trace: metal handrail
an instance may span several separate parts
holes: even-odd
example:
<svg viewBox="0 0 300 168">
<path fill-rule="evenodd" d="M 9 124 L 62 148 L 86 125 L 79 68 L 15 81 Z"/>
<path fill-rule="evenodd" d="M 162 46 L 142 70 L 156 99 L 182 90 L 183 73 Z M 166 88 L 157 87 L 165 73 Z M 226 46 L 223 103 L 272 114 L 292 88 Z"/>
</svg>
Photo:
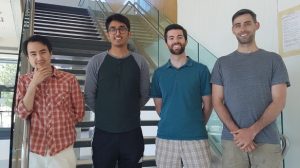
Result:
<svg viewBox="0 0 300 168">
<path fill-rule="evenodd" d="M 170 21 L 166 16 L 163 15 L 160 15 L 159 10 L 148 1 L 146 0 L 142 0 L 145 2 L 150 6 L 157 11 L 158 11 L 159 18 L 163 18 L 165 20 L 169 23 L 170 23 L 170 24 L 174 22 Z M 200 48 L 200 44 L 202 48 L 203 48 L 214 57 L 217 58 L 213 53 L 201 44 L 194 38 L 192 36 L 188 35 L 189 39 L 190 38 L 197 43 L 198 47 L 198 51 Z M 136 1 L 135 4 L 136 4 L 142 9 L 142 8 Z M 158 23 L 159 25 L 157 26 L 161 27 L 160 23 Z M 147 12 L 143 9 L 143 10 L 146 14 Z M 129 0 L 128 2 L 130 2 Z M 199 60 L 199 57 L 198 58 Z"/>
<path fill-rule="evenodd" d="M 21 158 L 21 168 L 28 168 L 29 166 L 29 161 L 30 141 L 30 120 L 28 119 L 27 118 L 24 122 L 23 132 Z M 34 26 L 35 8 L 35 0 L 27 0 L 28 3 L 30 3 L 30 21 L 29 32 L 29 36 L 32 36 L 34 33 Z M 31 64 L 27 63 L 27 70 L 28 72 L 31 71 L 30 65 Z"/>
<path fill-rule="evenodd" d="M 22 59 L 23 54 L 22 53 L 21 48 L 22 50 L 22 44 L 25 39 L 26 38 L 34 34 L 34 27 L 35 5 L 35 0 L 26 0 L 25 8 L 23 17 L 22 32 L 22 37 L 20 42 L 18 63 L 19 66 L 21 62 L 22 62 L 22 70 L 18 65 L 17 67 L 16 77 L 15 81 L 16 85 L 18 81 L 18 74 L 21 73 L 25 73 L 31 70 L 30 64 L 25 60 L 27 59 Z M 20 120 L 16 120 L 16 124 L 15 122 L 14 124 L 14 117 L 15 112 L 14 109 L 15 105 L 16 89 L 17 89 L 15 84 L 14 99 L 13 98 L 12 112 L 11 123 L 13 123 L 11 127 L 11 141 L 13 142 L 10 147 L 11 151 L 13 150 L 18 151 L 20 150 L 19 148 L 13 149 L 13 145 L 18 145 L 19 140 L 14 141 L 14 133 L 15 133 L 22 130 L 20 129 L 23 129 L 23 133 L 21 151 L 21 163 L 20 167 L 23 168 L 28 168 L 29 166 L 29 146 L 30 146 L 29 142 L 30 134 L 29 136 L 30 128 L 30 122 L 28 119 L 23 122 Z M 18 164 L 19 155 L 16 151 L 15 157 L 16 155 L 16 163 L 15 167 L 19 167 Z M 10 163 L 9 167 L 13 167 L 12 165 L 13 159 L 12 152 L 10 155 Z M 29 21 L 26 19 L 29 15 Z M 16 138 L 19 135 L 15 135 Z"/>
<path fill-rule="evenodd" d="M 282 152 L 282 156 L 285 157 L 288 151 L 290 145 L 290 141 L 289 141 L 288 137 L 283 134 L 280 135 L 281 144 Z"/>
<path fill-rule="evenodd" d="M 107 1 L 105 0 L 106 3 L 110 10 L 111 11 L 113 11 L 112 7 L 111 7 Z M 101 1 L 100 1 L 102 4 L 104 6 L 103 2 Z M 106 9 L 105 6 L 104 8 Z M 99 2 L 99 1 L 98 0 L 98 2 Z"/>
<path fill-rule="evenodd" d="M 29 35 L 33 35 L 34 33 L 34 24 L 35 10 L 35 0 L 29 0 L 27 1 L 31 1 L 31 5 L 30 10 L 31 8 L 30 13 L 30 25 L 29 29 L 30 31 Z"/>
<path fill-rule="evenodd" d="M 134 8 L 136 12 L 140 14 L 145 21 L 149 24 L 150 27 L 151 25 L 152 30 L 154 30 L 160 37 L 164 39 L 164 38 L 163 34 L 159 32 L 151 22 L 141 13 L 139 9 L 135 8 L 137 7 L 133 5 L 135 4 L 132 4 L 132 2 L 128 1 L 124 6 L 120 12 L 121 14 L 124 9 L 125 11 L 125 8 L 129 5 L 131 5 L 131 8 L 129 9 Z M 125 14 L 126 14 L 129 12 L 127 11 Z"/>
</svg>

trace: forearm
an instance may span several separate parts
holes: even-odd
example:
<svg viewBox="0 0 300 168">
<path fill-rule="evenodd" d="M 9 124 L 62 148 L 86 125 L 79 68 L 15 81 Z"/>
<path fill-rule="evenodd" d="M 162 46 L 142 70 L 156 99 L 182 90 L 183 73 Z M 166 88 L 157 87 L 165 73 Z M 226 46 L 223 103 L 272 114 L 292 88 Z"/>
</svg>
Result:
<svg viewBox="0 0 300 168">
<path fill-rule="evenodd" d="M 162 106 L 162 99 L 160 98 L 154 98 L 155 109 L 158 115 L 160 115 L 161 110 Z"/>
<path fill-rule="evenodd" d="M 37 86 L 33 83 L 31 82 L 28 87 L 25 95 L 22 101 L 23 101 L 23 105 L 24 105 L 27 111 L 32 111 L 33 109 L 34 99 L 36 91 Z"/>
<path fill-rule="evenodd" d="M 207 123 L 210 117 L 212 112 L 212 108 L 210 108 L 204 107 L 203 110 L 205 121 L 205 123 Z"/>
<path fill-rule="evenodd" d="M 284 105 L 285 104 L 281 103 L 272 102 L 267 108 L 263 114 L 250 128 L 256 136 L 262 129 L 263 129 L 270 124 L 275 121 L 279 114 L 280 114 L 284 107 Z"/>
<path fill-rule="evenodd" d="M 202 98 L 203 106 L 202 110 L 204 114 L 205 123 L 207 123 L 209 119 L 212 112 L 213 107 L 212 104 L 212 97 L 210 96 L 203 96 Z"/>
<path fill-rule="evenodd" d="M 254 135 L 258 134 L 259 132 L 271 123 L 274 122 L 280 113 L 284 108 L 286 100 L 287 88 L 286 84 L 278 84 L 272 86 L 272 101 L 266 109 L 262 115 L 249 129 L 250 129 L 253 131 Z"/>
<path fill-rule="evenodd" d="M 235 131 L 239 129 L 239 126 L 237 125 L 236 124 L 233 120 L 228 110 L 224 104 L 219 102 L 218 103 L 214 102 L 213 107 L 214 105 L 215 110 L 217 113 L 220 119 L 226 126 L 229 130 L 230 132 Z"/>
<path fill-rule="evenodd" d="M 85 113 L 85 103 L 83 95 L 81 91 L 80 86 L 75 77 L 74 82 L 74 84 L 72 90 L 73 90 L 72 93 L 72 100 L 73 106 L 75 110 L 74 112 L 75 114 L 75 123 L 82 121 L 83 118 Z"/>
<path fill-rule="evenodd" d="M 84 92 L 84 96 L 85 102 L 89 108 L 90 110 L 95 111 L 96 94 L 97 86 L 97 82 L 94 80 L 92 79 L 95 79 L 89 76 L 86 77 Z"/>
<path fill-rule="evenodd" d="M 147 103 L 149 99 L 150 83 L 149 68 L 147 63 L 145 62 L 144 61 L 141 67 L 140 78 L 140 92 L 141 96 L 140 103 L 140 107 L 142 107 Z"/>
</svg>

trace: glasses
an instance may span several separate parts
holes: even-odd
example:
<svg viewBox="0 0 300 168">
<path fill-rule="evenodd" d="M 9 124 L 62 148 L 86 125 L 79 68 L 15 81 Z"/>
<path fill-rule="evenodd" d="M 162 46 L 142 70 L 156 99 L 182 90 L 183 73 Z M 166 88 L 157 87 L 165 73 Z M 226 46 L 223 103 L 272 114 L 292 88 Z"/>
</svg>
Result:
<svg viewBox="0 0 300 168">
<path fill-rule="evenodd" d="M 129 30 L 125 27 L 120 27 L 118 28 L 112 27 L 108 29 L 108 33 L 109 32 L 112 34 L 116 34 L 117 32 L 118 30 L 120 34 L 122 34 L 128 31 Z"/>
</svg>

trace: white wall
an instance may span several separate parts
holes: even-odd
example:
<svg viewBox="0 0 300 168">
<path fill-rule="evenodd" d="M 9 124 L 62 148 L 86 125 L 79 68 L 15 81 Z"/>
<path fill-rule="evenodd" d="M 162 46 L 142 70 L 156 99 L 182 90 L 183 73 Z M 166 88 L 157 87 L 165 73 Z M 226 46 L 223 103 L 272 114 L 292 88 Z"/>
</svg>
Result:
<svg viewBox="0 0 300 168">
<path fill-rule="evenodd" d="M 291 83 L 291 87 L 288 90 L 288 98 L 285 110 L 284 121 L 284 130 L 285 134 L 289 137 L 290 141 L 290 148 L 287 154 L 286 159 L 286 167 L 288 168 L 299 167 L 300 142 L 300 136 L 299 132 L 300 124 L 299 120 L 300 118 L 299 108 L 300 82 L 300 55 L 295 56 L 284 58 L 284 60 L 288 70 Z M 299 5 L 300 5 L 300 0 L 278 0 L 278 10 L 279 12 L 293 7 Z"/>
<path fill-rule="evenodd" d="M 178 0 L 178 23 L 184 25 L 188 32 L 202 44 L 218 57 L 228 54 L 237 48 L 237 42 L 231 31 L 231 17 L 236 11 L 243 8 L 247 8 L 251 9 L 257 13 L 257 18 L 261 23 L 261 27 L 257 34 L 257 42 L 260 47 L 269 50 L 276 51 L 277 45 L 277 30 L 273 28 L 276 23 L 276 17 L 271 17 L 277 15 L 277 0 L 232 0 L 228 1 L 214 0 Z"/>
<path fill-rule="evenodd" d="M 261 24 L 261 28 L 257 31 L 256 40 L 259 47 L 271 51 L 278 52 L 278 42 L 277 15 L 278 11 L 284 10 L 293 6 L 300 5 L 300 0 L 232 0 L 228 1 L 214 0 L 178 0 L 178 23 L 183 25 L 191 35 L 218 57 L 228 54 L 237 48 L 237 42 L 231 31 L 231 17 L 236 11 L 242 8 L 248 8 L 254 11 L 257 15 L 257 19 Z M 289 57 L 284 58 L 288 71 L 291 83 L 292 86 L 288 89 L 287 105 L 284 111 L 284 130 L 290 141 L 291 145 L 286 158 L 286 167 L 289 168 L 299 167 L 300 143 L 300 135 L 298 130 L 300 127 L 299 99 L 300 91 L 300 56 Z"/>
</svg>

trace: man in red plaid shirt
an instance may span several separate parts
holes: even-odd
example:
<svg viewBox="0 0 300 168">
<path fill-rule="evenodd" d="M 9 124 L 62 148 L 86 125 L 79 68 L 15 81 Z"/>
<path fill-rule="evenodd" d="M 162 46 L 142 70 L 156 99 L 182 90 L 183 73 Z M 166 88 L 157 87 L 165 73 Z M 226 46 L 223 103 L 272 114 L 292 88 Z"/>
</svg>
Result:
<svg viewBox="0 0 300 168">
<path fill-rule="evenodd" d="M 20 76 L 18 81 L 16 101 L 16 110 L 20 118 L 25 119 L 29 119 L 31 123 L 30 130 L 30 143 L 29 168 L 76 168 L 76 159 L 73 147 L 76 137 L 75 124 L 80 121 L 81 121 L 84 115 L 84 99 L 79 85 L 75 76 L 69 73 L 58 70 L 53 66 L 51 64 L 52 49 L 51 44 L 47 38 L 37 35 L 33 35 L 23 43 L 23 50 L 29 62 L 34 69 L 33 72 Z"/>
</svg>

